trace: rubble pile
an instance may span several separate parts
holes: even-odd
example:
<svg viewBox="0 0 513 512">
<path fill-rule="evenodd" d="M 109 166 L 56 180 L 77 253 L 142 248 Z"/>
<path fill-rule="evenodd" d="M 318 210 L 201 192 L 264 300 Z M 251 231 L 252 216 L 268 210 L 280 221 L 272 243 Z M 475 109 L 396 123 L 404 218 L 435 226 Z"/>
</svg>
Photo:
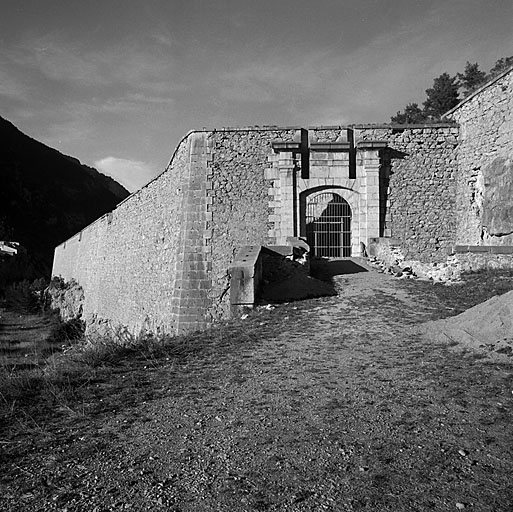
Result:
<svg viewBox="0 0 513 512">
<path fill-rule="evenodd" d="M 460 276 L 461 270 L 456 264 L 446 263 L 423 263 L 416 261 L 402 261 L 398 259 L 389 264 L 374 256 L 368 257 L 368 264 L 379 272 L 389 274 L 400 279 L 420 279 L 449 284 L 460 281 Z"/>
</svg>

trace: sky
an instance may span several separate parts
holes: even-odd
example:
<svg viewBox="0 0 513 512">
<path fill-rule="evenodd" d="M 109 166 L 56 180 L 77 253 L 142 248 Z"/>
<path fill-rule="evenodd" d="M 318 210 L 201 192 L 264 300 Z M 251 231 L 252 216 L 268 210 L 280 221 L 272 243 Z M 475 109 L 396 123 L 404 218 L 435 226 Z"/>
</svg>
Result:
<svg viewBox="0 0 513 512">
<path fill-rule="evenodd" d="M 28 135 L 111 176 L 133 192 L 165 169 L 178 142 L 191 129 L 260 125 L 303 126 L 385 122 L 408 103 L 425 101 L 425 91 L 443 71 L 453 75 L 464 70 L 466 61 L 476 62 L 487 72 L 499 58 L 513 55 L 513 1 L 507 0 L 93 0 L 0 0 L 0 114 Z"/>
</svg>

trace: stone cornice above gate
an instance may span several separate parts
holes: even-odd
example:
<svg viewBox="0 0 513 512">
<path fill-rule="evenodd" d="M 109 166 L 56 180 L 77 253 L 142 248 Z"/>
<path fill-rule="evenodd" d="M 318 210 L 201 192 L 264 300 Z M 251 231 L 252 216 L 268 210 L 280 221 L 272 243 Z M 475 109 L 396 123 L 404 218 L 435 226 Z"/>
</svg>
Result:
<svg viewBox="0 0 513 512">
<path fill-rule="evenodd" d="M 301 148 L 301 142 L 275 140 L 271 142 L 272 147 L 273 151 L 277 153 L 282 152 L 300 152 Z"/>
<path fill-rule="evenodd" d="M 348 152 L 351 148 L 351 142 L 310 142 L 309 147 L 310 151 L 329 152 Z M 271 142 L 272 148 L 275 153 L 284 152 L 300 152 L 302 148 L 301 142 L 296 142 L 275 140 Z"/>
<path fill-rule="evenodd" d="M 385 149 L 388 145 L 387 141 L 377 140 L 361 140 L 356 142 L 356 148 L 359 150 L 376 150 Z"/>
<path fill-rule="evenodd" d="M 351 145 L 349 141 L 345 142 L 310 142 L 310 151 L 335 152 L 343 152 L 351 150 Z"/>
<path fill-rule="evenodd" d="M 337 141 L 335 142 L 310 142 L 309 147 L 310 151 L 329 152 L 345 152 L 351 150 L 351 141 Z M 275 153 L 284 152 L 300 152 L 302 148 L 302 143 L 298 141 L 286 141 L 276 140 L 271 142 L 272 148 Z M 361 150 L 376 150 L 385 149 L 388 145 L 387 141 L 377 140 L 361 140 L 356 143 L 356 149 Z"/>
</svg>

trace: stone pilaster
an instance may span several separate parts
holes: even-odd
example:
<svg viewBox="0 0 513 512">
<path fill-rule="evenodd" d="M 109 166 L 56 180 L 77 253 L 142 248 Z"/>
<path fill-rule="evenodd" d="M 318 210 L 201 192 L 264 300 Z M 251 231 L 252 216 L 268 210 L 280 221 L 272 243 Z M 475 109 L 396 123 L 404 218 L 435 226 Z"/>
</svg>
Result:
<svg viewBox="0 0 513 512">
<path fill-rule="evenodd" d="M 212 266 L 210 241 L 211 235 L 211 229 L 206 227 L 213 217 L 209 209 L 210 198 L 207 194 L 210 187 L 207 177 L 208 165 L 212 157 L 207 134 L 200 132 L 191 134 L 189 145 L 189 155 L 187 185 L 182 198 L 182 213 L 181 224 L 180 255 L 176 263 L 175 272 L 177 277 L 173 297 L 173 308 L 176 318 L 176 329 L 178 333 L 189 332 L 195 330 L 205 329 L 210 323 L 206 315 L 209 302 L 208 291 L 212 285 L 210 274 Z"/>
<path fill-rule="evenodd" d="M 301 142 L 286 142 L 276 141 L 272 143 L 275 153 L 272 174 L 276 178 L 274 186 L 270 191 L 272 195 L 272 203 L 275 205 L 274 212 L 270 219 L 274 224 L 273 235 L 277 245 L 286 245 L 288 237 L 297 235 L 299 227 L 299 209 L 297 194 L 296 174 L 299 170 L 299 159 L 301 147 Z"/>
<path fill-rule="evenodd" d="M 368 246 L 370 238 L 380 237 L 380 188 L 379 175 L 381 162 L 380 157 L 380 150 L 386 147 L 386 143 L 379 141 L 362 141 L 357 144 L 358 154 L 358 160 L 363 179 L 363 189 L 361 208 L 361 241 Z"/>
</svg>

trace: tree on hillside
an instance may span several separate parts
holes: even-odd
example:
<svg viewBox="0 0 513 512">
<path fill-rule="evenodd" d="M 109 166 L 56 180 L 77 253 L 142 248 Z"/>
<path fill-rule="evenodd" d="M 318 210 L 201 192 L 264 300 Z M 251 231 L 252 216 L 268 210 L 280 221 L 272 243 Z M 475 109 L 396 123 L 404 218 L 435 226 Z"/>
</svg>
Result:
<svg viewBox="0 0 513 512">
<path fill-rule="evenodd" d="M 511 57 L 503 58 L 497 60 L 494 66 L 490 71 L 487 77 L 487 80 L 491 80 L 500 74 L 504 71 L 513 66 L 513 56 L 509 56 Z"/>
<path fill-rule="evenodd" d="M 433 87 L 426 90 L 427 98 L 423 105 L 423 109 L 419 108 L 418 104 L 414 103 L 410 103 L 405 107 L 404 112 L 399 111 L 396 115 L 391 117 L 391 122 L 400 124 L 433 122 L 439 120 L 442 116 L 459 102 L 458 89 L 461 89 L 464 97 L 468 96 L 478 88 L 513 66 L 513 56 L 498 59 L 494 66 L 487 74 L 480 70 L 478 63 L 472 64 L 467 60 L 464 73 L 457 73 L 456 77 L 451 77 L 447 72 L 434 79 Z"/>
<path fill-rule="evenodd" d="M 447 72 L 434 79 L 433 87 L 426 90 L 427 98 L 423 103 L 424 109 L 424 113 L 430 118 L 435 120 L 439 119 L 449 110 L 456 106 L 459 100 L 458 93 L 457 77 L 451 77 Z"/>
<path fill-rule="evenodd" d="M 417 103 L 410 103 L 405 107 L 404 112 L 397 112 L 396 116 L 391 116 L 391 122 L 399 124 L 409 124 L 422 123 L 426 121 L 426 116 L 420 108 Z"/>
<path fill-rule="evenodd" d="M 464 73 L 458 73 L 457 75 L 458 85 L 463 88 L 463 93 L 464 97 L 469 95 L 476 90 L 481 86 L 487 81 L 487 74 L 479 69 L 479 64 L 475 63 L 473 64 L 468 61 L 467 60 L 465 68 Z"/>
</svg>

